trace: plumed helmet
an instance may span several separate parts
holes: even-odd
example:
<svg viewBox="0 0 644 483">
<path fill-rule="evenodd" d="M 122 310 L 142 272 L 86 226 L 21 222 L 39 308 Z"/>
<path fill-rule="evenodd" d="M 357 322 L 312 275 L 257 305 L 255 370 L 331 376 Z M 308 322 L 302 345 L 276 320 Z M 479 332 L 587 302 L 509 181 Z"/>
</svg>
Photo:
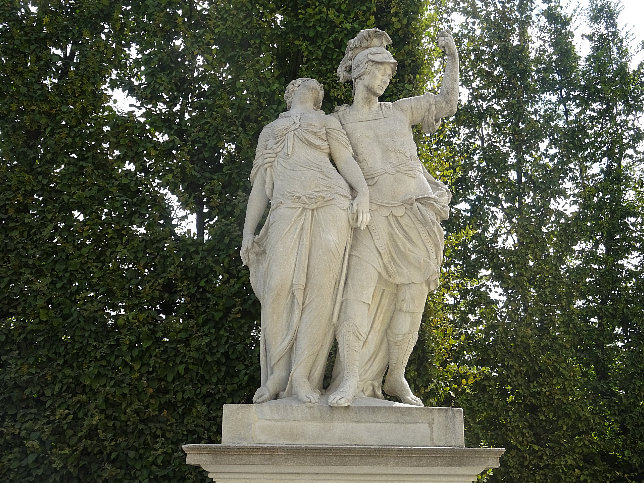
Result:
<svg viewBox="0 0 644 483">
<path fill-rule="evenodd" d="M 360 30 L 357 36 L 349 41 L 345 51 L 345 55 L 338 68 L 337 72 L 340 82 L 347 82 L 360 76 L 369 62 L 389 63 L 395 66 L 398 64 L 386 47 L 392 43 L 391 39 L 387 33 L 377 28 Z"/>
</svg>

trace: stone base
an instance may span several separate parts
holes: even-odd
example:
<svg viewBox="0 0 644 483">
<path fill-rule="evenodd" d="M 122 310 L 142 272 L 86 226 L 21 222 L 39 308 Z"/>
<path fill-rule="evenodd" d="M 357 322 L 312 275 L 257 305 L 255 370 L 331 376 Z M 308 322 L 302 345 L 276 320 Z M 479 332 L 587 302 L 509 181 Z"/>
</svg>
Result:
<svg viewBox="0 0 644 483">
<path fill-rule="evenodd" d="M 423 408 L 369 398 L 355 400 L 351 407 L 330 407 L 323 401 L 318 405 L 305 405 L 294 399 L 284 399 L 256 405 L 224 405 L 222 445 L 190 444 L 183 446 L 189 464 L 202 466 L 213 480 L 222 483 L 259 481 L 264 482 L 292 481 L 365 482 L 383 481 L 394 482 L 418 481 L 431 482 L 474 482 L 478 474 L 489 468 L 497 467 L 504 449 L 464 448 L 462 409 L 451 408 Z"/>
<path fill-rule="evenodd" d="M 262 444 L 343 445 L 386 446 L 464 447 L 463 413 L 461 408 L 425 408 L 371 398 L 360 398 L 349 407 L 329 407 L 324 397 L 321 404 L 308 406 L 293 398 L 287 398 L 254 405 L 225 405 L 223 411 L 222 444 Z"/>
<path fill-rule="evenodd" d="M 247 445 L 207 445 L 193 444 L 183 446 L 189 464 L 198 465 L 208 472 L 209 477 L 219 483 L 250 482 L 312 481 L 321 482 L 367 482 L 384 481 L 388 482 L 469 483 L 476 481 L 477 475 L 489 468 L 498 467 L 503 449 L 361 446 Z"/>
</svg>

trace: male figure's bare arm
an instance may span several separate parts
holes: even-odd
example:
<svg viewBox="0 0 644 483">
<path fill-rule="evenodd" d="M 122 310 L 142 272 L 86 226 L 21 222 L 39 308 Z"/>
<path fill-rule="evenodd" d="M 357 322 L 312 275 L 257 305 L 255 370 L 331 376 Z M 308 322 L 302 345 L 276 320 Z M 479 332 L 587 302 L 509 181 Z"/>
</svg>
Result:
<svg viewBox="0 0 644 483">
<path fill-rule="evenodd" d="M 363 174 L 351 151 L 349 142 L 345 134 L 339 121 L 334 117 L 330 116 L 326 116 L 327 128 L 331 131 L 328 136 L 328 140 L 331 153 L 333 159 L 339 172 L 347 182 L 357 193 L 356 197 L 352 205 L 352 212 L 355 216 L 353 225 L 362 229 L 364 229 L 370 220 L 369 205 L 369 190 Z"/>
<path fill-rule="evenodd" d="M 435 117 L 438 119 L 452 115 L 457 111 L 459 76 L 459 56 L 451 32 L 444 30 L 438 34 L 438 45 L 445 54 L 446 58 L 445 63 L 445 70 L 442 81 L 440 93 L 435 98 Z"/>
<path fill-rule="evenodd" d="M 446 56 L 445 69 L 439 94 L 435 95 L 429 92 L 419 96 L 401 99 L 392 103 L 396 108 L 402 111 L 409 121 L 410 125 L 422 123 L 424 131 L 431 134 L 438 126 L 442 118 L 451 116 L 456 112 L 458 101 L 459 67 L 459 59 L 454 41 L 449 31 L 445 30 L 439 34 L 438 45 L 444 51 Z"/>
</svg>

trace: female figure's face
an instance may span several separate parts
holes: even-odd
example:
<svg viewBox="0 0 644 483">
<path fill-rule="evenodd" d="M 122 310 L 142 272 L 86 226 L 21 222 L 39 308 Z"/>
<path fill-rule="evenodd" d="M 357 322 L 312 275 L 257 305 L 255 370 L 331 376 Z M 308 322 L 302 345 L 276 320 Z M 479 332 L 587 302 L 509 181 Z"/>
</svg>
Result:
<svg viewBox="0 0 644 483">
<path fill-rule="evenodd" d="M 295 92 L 293 95 L 293 103 L 302 104 L 310 107 L 313 109 L 319 109 L 322 101 L 320 89 L 316 83 L 312 81 L 308 81 L 303 83 Z"/>
<path fill-rule="evenodd" d="M 361 83 L 363 83 L 365 88 L 368 92 L 376 97 L 380 97 L 385 91 L 388 86 L 393 75 L 393 68 L 391 64 L 387 63 L 374 62 L 369 65 L 365 73 L 361 77 Z"/>
</svg>

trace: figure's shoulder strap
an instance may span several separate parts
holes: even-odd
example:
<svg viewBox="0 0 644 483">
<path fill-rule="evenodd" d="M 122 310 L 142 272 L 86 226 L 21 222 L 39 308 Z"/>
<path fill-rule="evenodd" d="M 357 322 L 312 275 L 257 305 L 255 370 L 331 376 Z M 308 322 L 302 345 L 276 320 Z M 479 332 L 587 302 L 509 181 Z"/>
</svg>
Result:
<svg viewBox="0 0 644 483">
<path fill-rule="evenodd" d="M 389 117 L 393 116 L 394 112 L 393 103 L 391 102 L 381 102 L 379 103 L 381 110 L 381 111 L 384 117 Z"/>
<path fill-rule="evenodd" d="M 378 109 L 373 111 L 363 112 L 351 110 L 349 106 L 342 106 L 336 109 L 332 115 L 339 120 L 343 127 L 352 123 L 359 123 L 377 120 L 393 116 L 395 112 L 392 102 L 382 102 L 378 104 Z"/>
</svg>

